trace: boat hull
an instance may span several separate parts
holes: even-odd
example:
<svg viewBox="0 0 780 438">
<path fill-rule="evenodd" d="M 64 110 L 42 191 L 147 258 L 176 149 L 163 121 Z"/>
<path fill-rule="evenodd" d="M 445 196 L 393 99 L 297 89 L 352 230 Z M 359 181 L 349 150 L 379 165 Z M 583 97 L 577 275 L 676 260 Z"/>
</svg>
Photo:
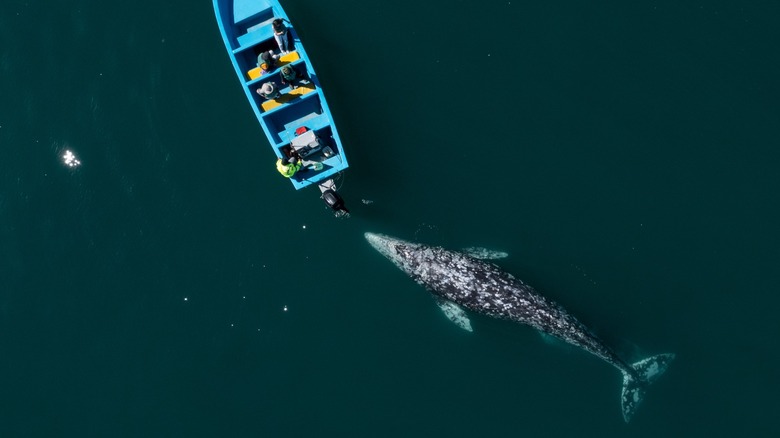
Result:
<svg viewBox="0 0 780 438">
<path fill-rule="evenodd" d="M 277 0 L 213 0 L 216 17 L 227 52 L 246 97 L 277 159 L 296 157 L 303 161 L 303 168 L 289 179 L 296 190 L 312 185 L 322 185 L 348 167 L 348 162 L 337 130 L 317 74 L 295 28 Z M 283 53 L 274 34 L 272 23 L 275 18 L 285 20 L 290 53 Z M 304 77 L 294 87 L 282 85 L 281 69 L 282 65 L 290 65 Z M 269 51 L 277 58 L 277 68 L 261 74 L 258 65 L 258 54 Z M 256 92 L 266 83 L 273 83 L 281 94 L 268 100 Z M 295 139 L 309 130 L 318 139 L 311 145 L 303 145 Z M 274 168 L 272 161 L 267 168 Z"/>
</svg>

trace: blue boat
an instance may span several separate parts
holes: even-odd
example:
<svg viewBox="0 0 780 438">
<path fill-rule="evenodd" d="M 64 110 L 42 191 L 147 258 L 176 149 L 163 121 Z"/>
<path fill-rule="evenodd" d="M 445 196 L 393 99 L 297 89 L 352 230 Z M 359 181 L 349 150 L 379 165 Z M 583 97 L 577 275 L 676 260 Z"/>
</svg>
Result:
<svg viewBox="0 0 780 438">
<path fill-rule="evenodd" d="M 302 167 L 289 179 L 296 190 L 317 184 L 326 203 L 338 214 L 348 213 L 340 196 L 336 191 L 335 177 L 349 166 L 345 153 L 317 75 L 295 29 L 277 0 L 213 0 L 216 17 L 225 46 L 243 90 L 278 160 L 295 158 Z M 298 77 L 289 81 L 290 70 L 286 68 L 287 80 L 281 75 L 284 66 L 290 66 Z M 262 56 L 273 58 L 265 65 Z"/>
</svg>

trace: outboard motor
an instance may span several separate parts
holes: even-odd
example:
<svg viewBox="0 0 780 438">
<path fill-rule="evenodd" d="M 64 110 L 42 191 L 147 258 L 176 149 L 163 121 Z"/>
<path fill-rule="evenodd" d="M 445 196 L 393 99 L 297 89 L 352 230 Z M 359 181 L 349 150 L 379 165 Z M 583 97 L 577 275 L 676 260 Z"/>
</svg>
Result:
<svg viewBox="0 0 780 438">
<path fill-rule="evenodd" d="M 336 191 L 332 189 L 327 189 L 322 192 L 321 197 L 325 202 L 334 212 L 337 217 L 341 217 L 349 214 L 349 212 L 345 205 L 343 198 Z"/>
</svg>

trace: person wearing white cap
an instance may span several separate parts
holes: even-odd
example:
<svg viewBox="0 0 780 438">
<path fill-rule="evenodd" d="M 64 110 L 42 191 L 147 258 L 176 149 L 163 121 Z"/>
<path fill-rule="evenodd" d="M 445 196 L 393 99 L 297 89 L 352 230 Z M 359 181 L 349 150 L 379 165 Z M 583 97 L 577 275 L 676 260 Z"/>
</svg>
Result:
<svg viewBox="0 0 780 438">
<path fill-rule="evenodd" d="M 279 90 L 277 86 L 274 81 L 270 81 L 263 84 L 256 91 L 260 96 L 266 99 L 274 99 L 280 95 Z"/>
</svg>

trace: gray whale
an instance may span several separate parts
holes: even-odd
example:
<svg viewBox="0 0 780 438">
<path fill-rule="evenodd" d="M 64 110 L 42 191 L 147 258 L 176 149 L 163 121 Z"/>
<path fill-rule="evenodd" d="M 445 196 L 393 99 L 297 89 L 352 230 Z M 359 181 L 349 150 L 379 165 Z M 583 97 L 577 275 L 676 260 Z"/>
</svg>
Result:
<svg viewBox="0 0 780 438">
<path fill-rule="evenodd" d="M 493 264 L 463 253 L 406 241 L 379 234 L 365 233 L 366 240 L 378 251 L 390 260 L 413 279 L 434 294 L 447 317 L 466 330 L 471 330 L 471 325 L 463 308 L 493 317 L 525 324 L 591 353 L 615 367 L 623 374 L 623 384 L 621 400 L 624 420 L 629 422 L 643 398 L 645 389 L 663 373 L 674 358 L 674 354 L 660 354 L 629 364 L 622 359 L 593 334 L 581 323 L 558 304 L 536 292 L 533 288 Z"/>
</svg>

